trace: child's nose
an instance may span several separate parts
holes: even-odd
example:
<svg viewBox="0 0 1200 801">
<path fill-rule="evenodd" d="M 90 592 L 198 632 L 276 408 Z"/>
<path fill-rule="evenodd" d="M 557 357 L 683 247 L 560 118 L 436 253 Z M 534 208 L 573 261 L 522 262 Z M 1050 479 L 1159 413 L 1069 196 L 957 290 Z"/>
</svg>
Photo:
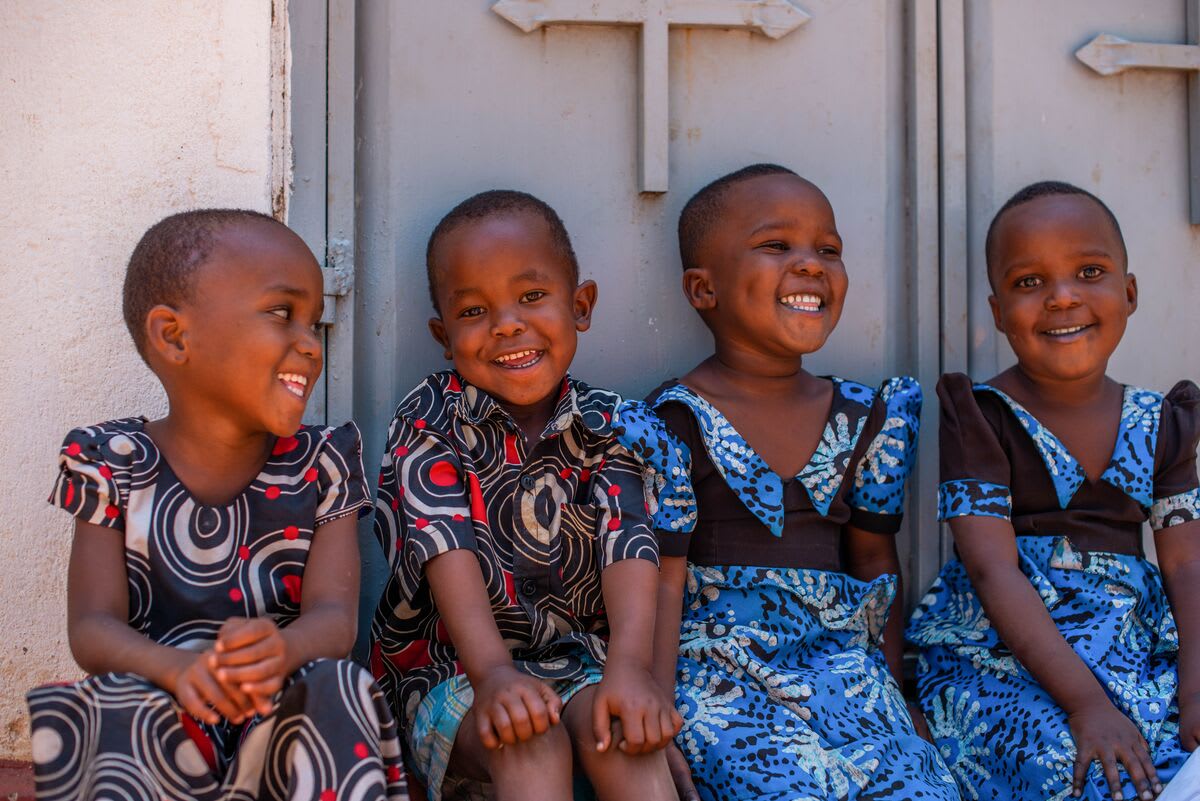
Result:
<svg viewBox="0 0 1200 801">
<path fill-rule="evenodd" d="M 1080 298 L 1072 283 L 1059 281 L 1050 283 L 1046 296 L 1045 303 L 1046 309 L 1057 309 L 1070 308 L 1080 304 Z"/>
<path fill-rule="evenodd" d="M 815 252 L 805 251 L 800 251 L 797 255 L 790 268 L 793 271 L 799 274 L 811 276 L 819 276 L 823 274 L 825 269 L 820 260 Z"/>
<path fill-rule="evenodd" d="M 296 345 L 298 351 L 304 356 L 315 359 L 320 359 L 322 355 L 323 346 L 321 337 L 318 330 L 312 328 L 304 327 Z"/>
<path fill-rule="evenodd" d="M 497 310 L 493 317 L 492 334 L 497 337 L 505 337 L 514 336 L 524 332 L 526 325 L 517 308 Z"/>
</svg>

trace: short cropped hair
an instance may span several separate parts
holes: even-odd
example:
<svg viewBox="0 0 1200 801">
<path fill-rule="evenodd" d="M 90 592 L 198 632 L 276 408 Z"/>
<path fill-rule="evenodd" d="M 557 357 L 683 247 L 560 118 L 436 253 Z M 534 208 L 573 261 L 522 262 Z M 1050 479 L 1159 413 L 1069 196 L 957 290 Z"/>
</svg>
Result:
<svg viewBox="0 0 1200 801">
<path fill-rule="evenodd" d="M 716 179 L 695 193 L 684 206 L 678 221 L 678 239 L 682 265 L 685 270 L 699 266 L 698 259 L 704 240 L 722 214 L 724 198 L 730 188 L 738 183 L 761 176 L 784 174 L 796 176 L 795 172 L 780 165 L 768 163 L 759 163 L 747 166 Z"/>
<path fill-rule="evenodd" d="M 552 242 L 559 255 L 568 266 L 571 285 L 576 286 L 579 280 L 579 264 L 568 233 L 560 217 L 550 205 L 533 195 L 521 191 L 497 189 L 485 191 L 472 196 L 458 204 L 440 220 L 433 230 L 427 243 L 426 256 L 427 286 L 433 308 L 440 315 L 437 294 L 437 273 L 434 255 L 440 242 L 453 231 L 464 224 L 517 213 L 528 213 L 540 217 L 549 227 Z"/>
<path fill-rule="evenodd" d="M 1120 243 L 1122 258 L 1128 264 L 1128 254 L 1126 245 L 1120 225 L 1114 213 L 1099 197 L 1089 191 L 1065 182 L 1049 180 L 1029 184 L 1013 194 L 994 216 L 988 228 L 985 240 L 985 255 L 990 283 L 991 279 L 990 271 L 993 259 L 995 243 L 995 233 L 998 223 L 1005 214 L 1015 208 L 1040 198 L 1052 196 L 1080 196 L 1088 198 L 1100 207 L 1110 222 Z"/>
<path fill-rule="evenodd" d="M 266 222 L 287 228 L 270 216 L 256 211 L 240 209 L 200 209 L 175 214 L 162 219 L 145 232 L 134 249 L 127 266 L 123 288 L 123 316 L 138 353 L 147 361 L 145 322 L 150 309 L 158 305 L 177 307 L 191 299 L 197 270 L 210 258 L 223 230 L 238 224 L 254 221 Z"/>
</svg>

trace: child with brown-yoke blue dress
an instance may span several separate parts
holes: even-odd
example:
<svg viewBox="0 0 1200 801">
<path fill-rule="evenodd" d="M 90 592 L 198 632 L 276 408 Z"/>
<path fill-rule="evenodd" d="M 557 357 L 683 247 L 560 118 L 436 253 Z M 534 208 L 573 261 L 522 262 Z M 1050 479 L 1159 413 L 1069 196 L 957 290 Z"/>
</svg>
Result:
<svg viewBox="0 0 1200 801">
<path fill-rule="evenodd" d="M 39 799 L 250 799 L 324 801 L 347 798 L 396 801 L 407 799 L 398 735 L 390 710 L 368 672 L 346 659 L 355 638 L 359 567 L 355 520 L 371 501 L 362 475 L 360 435 L 352 422 L 338 427 L 300 425 L 305 406 L 322 370 L 322 345 L 317 329 L 324 303 L 321 270 L 300 238 L 272 217 L 242 210 L 200 210 L 170 216 L 146 231 L 130 259 L 124 285 L 124 315 L 135 345 L 166 391 L 170 412 L 158 421 L 133 416 L 70 431 L 61 447 L 59 478 L 49 501 L 76 516 L 68 579 L 68 634 L 74 659 L 92 676 L 76 683 L 38 688 L 29 694 L 36 793 Z"/>
<path fill-rule="evenodd" d="M 1200 437 L 1200 389 L 1182 380 L 1167 395 L 1116 382 L 1106 370 L 1138 302 L 1138 288 L 1117 219 L 1099 197 L 1061 182 L 1041 182 L 1020 190 L 996 213 L 985 246 L 993 319 L 1016 355 L 1017 364 L 982 383 L 951 373 L 941 379 L 941 458 L 940 517 L 950 524 L 957 550 L 913 615 L 907 635 L 920 647 L 918 690 L 935 739 L 967 798 L 989 801 L 1022 798 L 1153 799 L 1169 781 L 1167 793 L 1200 787 L 1200 757 L 1190 757 L 1193 778 L 1175 777 L 1200 740 L 1200 494 L 1195 451 Z M 1142 528 L 1147 521 L 1154 532 L 1158 567 L 1142 553 Z"/>
<path fill-rule="evenodd" d="M 588 329 L 597 295 L 596 283 L 582 280 L 566 228 L 550 206 L 524 192 L 490 191 L 465 200 L 436 225 L 427 248 L 428 283 L 434 311 L 429 330 L 454 368 L 426 378 L 401 401 L 389 430 L 374 524 L 393 571 L 375 617 L 375 671 L 401 719 L 413 767 L 434 801 L 489 782 L 499 800 L 570 799 L 574 767 L 580 767 L 602 801 L 675 801 L 663 748 L 678 729 L 679 717 L 650 674 L 658 547 L 649 524 L 642 466 L 617 441 L 612 427 L 622 399 L 568 376 L 579 333 Z"/>
<path fill-rule="evenodd" d="M 902 801 L 959 798 L 951 777 L 932 745 L 919 737 L 900 691 L 902 628 L 898 606 L 899 562 L 895 541 L 904 510 L 905 484 L 914 459 L 922 391 L 911 377 L 890 378 L 877 389 L 843 378 L 813 375 L 803 367 L 808 355 L 822 347 L 840 319 L 848 285 L 842 242 L 829 201 L 817 186 L 779 165 L 759 164 L 722 177 L 700 190 L 685 206 L 678 223 L 684 294 L 712 333 L 716 351 L 688 373 L 661 386 L 649 399 L 660 418 L 639 419 L 635 409 L 622 416 L 623 442 L 655 468 L 662 567 L 655 648 L 656 676 L 674 694 L 685 721 L 677 742 L 704 801 L 801 799 Z"/>
</svg>

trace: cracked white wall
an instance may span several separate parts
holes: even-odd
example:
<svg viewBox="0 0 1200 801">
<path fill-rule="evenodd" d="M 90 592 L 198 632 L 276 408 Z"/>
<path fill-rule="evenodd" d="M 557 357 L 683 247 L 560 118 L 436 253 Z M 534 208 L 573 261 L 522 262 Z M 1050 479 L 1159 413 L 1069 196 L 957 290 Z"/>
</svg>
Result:
<svg viewBox="0 0 1200 801">
<path fill-rule="evenodd" d="M 34 684 L 79 676 L 68 649 L 65 626 L 65 578 L 71 528 L 69 516 L 47 505 L 59 443 L 69 428 L 133 414 L 159 415 L 166 399 L 133 350 L 121 318 L 120 295 L 125 262 L 142 231 L 167 213 L 194 207 L 237 206 L 281 213 L 286 185 L 287 56 L 284 0 L 96 3 L 7 0 L 0 25 L 0 281 L 0 551 L 0 758 L 29 758 L 24 692 Z"/>
</svg>

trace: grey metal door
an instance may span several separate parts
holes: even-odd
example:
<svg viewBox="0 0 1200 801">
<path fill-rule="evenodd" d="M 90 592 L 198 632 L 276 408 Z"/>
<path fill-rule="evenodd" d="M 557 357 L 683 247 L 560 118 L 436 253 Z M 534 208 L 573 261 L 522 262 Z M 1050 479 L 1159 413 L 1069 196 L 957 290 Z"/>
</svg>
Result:
<svg viewBox="0 0 1200 801">
<path fill-rule="evenodd" d="M 380 2 L 325 0 L 289 4 L 293 35 L 293 130 L 297 154 L 292 216 L 327 259 L 334 325 L 329 329 L 328 415 L 361 421 L 369 470 L 396 402 L 420 377 L 444 365 L 425 328 L 424 243 L 435 221 L 458 200 L 487 187 L 512 187 L 534 192 L 558 208 L 573 236 L 585 273 L 601 286 L 595 326 L 583 339 L 575 370 L 580 377 L 638 396 L 708 353 L 709 337 L 680 294 L 673 226 L 685 198 L 713 176 L 753 161 L 778 161 L 822 185 L 832 201 L 845 239 L 851 288 L 841 326 L 809 366 L 871 383 L 896 373 L 916 374 L 926 388 L 925 434 L 901 544 L 910 600 L 927 584 L 949 551 L 936 522 L 936 377 L 945 369 L 989 376 L 1012 358 L 990 326 L 981 242 L 992 212 L 1025 182 L 1053 176 L 1076 182 L 1107 198 L 1126 227 L 1133 267 L 1142 274 L 1142 305 L 1112 368 L 1124 380 L 1162 389 L 1177 376 L 1197 375 L 1200 238 L 1189 219 L 1188 79 L 1184 73 L 1135 71 L 1103 78 L 1073 55 L 1099 32 L 1153 42 L 1187 42 L 1186 6 L 1200 0 L 1073 0 L 1051 4 L 1028 0 L 789 0 L 812 18 L 776 41 L 749 30 L 675 26 L 662 41 L 629 25 L 548 25 L 527 33 L 492 10 L 493 0 Z M 637 18 L 654 8 L 723 5 L 682 0 L 556 1 L 539 6 Z M 775 7 L 783 0 L 727 1 L 727 8 Z M 506 0 L 508 17 L 520 17 L 522 0 Z"/>
</svg>

